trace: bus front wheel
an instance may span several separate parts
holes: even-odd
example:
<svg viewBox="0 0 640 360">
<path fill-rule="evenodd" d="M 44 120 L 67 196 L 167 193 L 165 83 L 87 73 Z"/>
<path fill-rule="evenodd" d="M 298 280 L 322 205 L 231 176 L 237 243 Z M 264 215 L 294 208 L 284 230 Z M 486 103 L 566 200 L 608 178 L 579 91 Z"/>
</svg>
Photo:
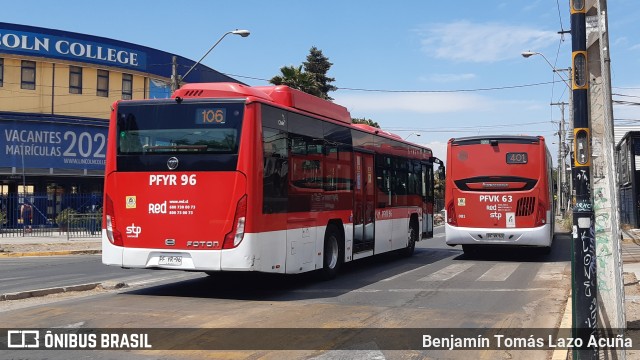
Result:
<svg viewBox="0 0 640 360">
<path fill-rule="evenodd" d="M 326 280 L 335 278 L 338 273 L 343 260 L 343 250 L 341 244 L 341 235 L 335 225 L 329 225 L 326 230 L 325 234 L 324 243 L 323 265 L 322 272 L 322 278 Z"/>
</svg>

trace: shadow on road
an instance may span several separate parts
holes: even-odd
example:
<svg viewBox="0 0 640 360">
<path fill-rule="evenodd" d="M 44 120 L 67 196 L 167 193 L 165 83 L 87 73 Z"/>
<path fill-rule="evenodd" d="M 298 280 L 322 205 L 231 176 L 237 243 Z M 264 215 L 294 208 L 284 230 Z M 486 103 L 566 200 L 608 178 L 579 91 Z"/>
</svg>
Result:
<svg viewBox="0 0 640 360">
<path fill-rule="evenodd" d="M 470 254 L 462 253 L 453 260 L 501 261 L 516 262 L 562 262 L 571 261 L 571 244 L 572 238 L 570 233 L 556 233 L 553 242 L 551 252 L 546 255 L 542 248 L 502 246 L 483 246 L 478 248 L 475 252 Z"/>
<path fill-rule="evenodd" d="M 321 281 L 315 272 L 293 275 L 270 274 L 238 272 L 226 272 L 216 273 L 211 276 L 149 287 L 123 292 L 129 295 L 162 296 L 247 300 L 258 301 L 284 301 L 325 298 L 332 298 L 359 289 L 363 288 L 387 278 L 395 276 L 441 260 L 450 257 L 456 250 L 442 249 L 432 249 L 416 248 L 415 255 L 409 258 L 404 258 L 395 253 L 384 254 L 351 262 L 344 264 L 337 278 L 327 281 Z"/>
</svg>

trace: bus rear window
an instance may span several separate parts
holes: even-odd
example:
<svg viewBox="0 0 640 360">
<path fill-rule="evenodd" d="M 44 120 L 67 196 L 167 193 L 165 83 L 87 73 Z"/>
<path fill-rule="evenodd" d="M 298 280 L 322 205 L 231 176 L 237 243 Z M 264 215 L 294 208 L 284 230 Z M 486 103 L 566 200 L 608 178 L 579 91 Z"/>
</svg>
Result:
<svg viewBox="0 0 640 360">
<path fill-rule="evenodd" d="M 237 154 L 244 107 L 244 103 L 203 103 L 202 101 L 192 102 L 185 100 L 181 103 L 172 100 L 155 103 L 121 103 L 118 108 L 117 127 L 118 139 L 117 143 L 118 155 L 174 154 L 202 153 Z"/>
</svg>

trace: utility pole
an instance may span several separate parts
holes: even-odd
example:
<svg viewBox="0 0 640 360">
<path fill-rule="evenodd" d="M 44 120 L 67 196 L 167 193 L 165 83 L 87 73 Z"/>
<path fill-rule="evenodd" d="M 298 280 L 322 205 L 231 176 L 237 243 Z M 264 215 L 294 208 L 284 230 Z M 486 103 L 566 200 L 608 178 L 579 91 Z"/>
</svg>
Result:
<svg viewBox="0 0 640 360">
<path fill-rule="evenodd" d="M 173 94 L 180 86 L 180 76 L 177 71 L 177 58 L 176 56 L 172 56 L 172 63 L 171 84 L 171 94 Z"/>
<path fill-rule="evenodd" d="M 561 112 L 561 121 L 559 125 L 558 136 L 559 136 L 558 147 L 557 193 L 556 214 L 564 217 L 564 206 L 566 201 L 564 198 L 563 187 L 566 182 L 564 178 L 565 170 L 565 164 L 564 160 L 565 154 L 565 139 L 564 128 L 565 120 L 564 116 L 565 112 L 565 106 L 569 103 L 563 102 L 550 103 L 553 105 L 560 106 Z"/>
<path fill-rule="evenodd" d="M 624 288 L 622 274 L 617 173 L 615 167 L 614 130 L 611 87 L 609 41 L 608 36 L 607 5 L 605 0 L 592 0 L 586 2 L 586 50 L 589 61 L 588 74 L 590 81 L 589 101 L 593 147 L 592 160 L 592 195 L 595 220 L 595 240 L 597 259 L 598 312 L 599 316 L 598 324 L 602 331 L 608 331 L 607 336 L 612 337 L 623 333 L 626 325 L 624 302 Z M 618 354 L 607 354 L 608 358 L 624 358 L 624 350 L 609 350 Z"/>
</svg>

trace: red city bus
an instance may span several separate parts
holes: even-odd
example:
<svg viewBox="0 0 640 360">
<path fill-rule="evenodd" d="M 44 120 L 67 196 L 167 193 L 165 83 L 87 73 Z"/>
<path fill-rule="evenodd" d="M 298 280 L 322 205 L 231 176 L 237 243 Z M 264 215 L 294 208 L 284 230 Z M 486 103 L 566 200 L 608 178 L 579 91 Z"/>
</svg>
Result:
<svg viewBox="0 0 640 360">
<path fill-rule="evenodd" d="M 334 277 L 342 263 L 396 249 L 411 256 L 416 242 L 433 235 L 433 164 L 435 160 L 430 149 L 403 141 L 400 137 L 366 125 L 354 125 L 346 108 L 285 86 L 250 87 L 235 83 L 188 84 L 174 93 L 172 99 L 119 101 L 113 104 L 108 141 L 103 222 L 102 259 L 104 264 L 129 268 L 158 268 L 208 272 L 225 271 L 253 271 L 277 273 L 297 273 L 320 269 L 326 277 Z"/>
<path fill-rule="evenodd" d="M 544 248 L 545 252 L 550 251 L 554 232 L 554 212 L 552 170 L 552 159 L 542 136 L 478 136 L 450 139 L 448 143 L 447 156 L 445 201 L 446 217 L 445 231 L 447 244 L 451 246 L 462 245 L 464 252 L 470 252 L 482 245 L 532 246 Z"/>
</svg>

